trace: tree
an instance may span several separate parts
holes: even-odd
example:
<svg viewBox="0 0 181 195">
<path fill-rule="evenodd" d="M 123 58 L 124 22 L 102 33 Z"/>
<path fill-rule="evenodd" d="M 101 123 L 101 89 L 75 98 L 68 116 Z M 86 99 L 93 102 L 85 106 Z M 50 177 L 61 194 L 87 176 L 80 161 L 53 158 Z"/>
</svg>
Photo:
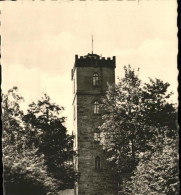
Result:
<svg viewBox="0 0 181 195">
<path fill-rule="evenodd" d="M 52 177 L 57 179 L 61 181 L 60 189 L 68 188 L 72 188 L 74 184 L 74 180 L 75 174 L 73 168 L 73 157 L 74 153 L 73 148 L 73 136 L 67 134 L 67 130 L 64 125 L 65 119 L 62 115 L 63 107 L 59 106 L 54 103 L 51 103 L 50 98 L 47 94 L 44 94 L 41 99 L 36 102 L 33 102 L 29 105 L 28 112 L 24 117 L 23 120 L 35 130 L 33 133 L 31 141 L 37 146 L 39 146 L 38 152 L 44 155 L 45 160 L 49 173 Z"/>
<path fill-rule="evenodd" d="M 143 195 L 151 194 L 160 195 L 173 195 L 171 194 L 178 195 L 179 193 L 179 175 L 178 169 L 179 171 L 178 164 L 179 159 L 178 152 L 178 139 L 174 140 L 169 138 L 166 135 L 162 140 L 164 141 L 159 143 L 159 138 L 156 143 L 152 143 L 154 146 L 154 153 L 147 152 L 143 153 L 140 157 L 140 161 L 138 165 L 134 171 L 134 174 L 129 182 L 125 182 L 124 187 L 124 194 L 127 195 L 135 194 L 136 195 L 142 194 Z"/>
<path fill-rule="evenodd" d="M 48 192 L 56 192 L 59 185 L 59 181 L 49 176 L 47 171 L 47 167 L 44 162 L 44 156 L 37 153 L 38 149 L 34 144 L 30 144 L 31 136 L 30 136 L 34 129 L 25 124 L 22 119 L 24 115 L 23 111 L 20 108 L 20 104 L 23 99 L 18 93 L 17 87 L 14 87 L 8 91 L 8 93 L 3 95 L 2 102 L 2 116 L 3 136 L 2 140 L 3 146 L 3 155 L 4 177 L 4 190 L 6 195 L 13 194 L 15 195 L 28 194 L 42 195 Z"/>
<path fill-rule="evenodd" d="M 130 66 L 124 68 L 125 74 L 123 78 L 119 80 L 118 84 L 109 87 L 106 96 L 102 101 L 102 106 L 104 111 L 103 118 L 104 123 L 100 126 L 100 130 L 102 137 L 102 143 L 108 154 L 108 156 L 116 168 L 118 173 L 120 182 L 123 182 L 123 176 L 130 178 L 139 161 L 139 157 L 140 153 L 144 153 L 149 151 L 154 152 L 154 144 L 148 144 L 151 143 L 155 143 L 157 139 L 158 135 L 166 135 L 170 138 L 173 138 L 177 135 L 173 132 L 177 131 L 176 120 L 176 113 L 174 105 L 168 102 L 168 100 L 172 94 L 168 92 L 169 84 L 157 79 L 150 79 L 150 83 L 143 83 L 139 78 L 139 71 L 132 70 Z"/>
</svg>

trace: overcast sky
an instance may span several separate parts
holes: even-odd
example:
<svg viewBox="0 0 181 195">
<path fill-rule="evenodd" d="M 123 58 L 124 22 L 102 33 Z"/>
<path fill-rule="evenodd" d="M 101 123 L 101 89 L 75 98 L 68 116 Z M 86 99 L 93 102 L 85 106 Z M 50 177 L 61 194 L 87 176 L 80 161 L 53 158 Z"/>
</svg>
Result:
<svg viewBox="0 0 181 195">
<path fill-rule="evenodd" d="M 75 54 L 84 55 L 91 52 L 91 36 L 93 33 L 94 39 L 94 53 L 107 57 L 116 56 L 116 76 L 123 76 L 123 66 L 129 64 L 133 67 L 140 68 L 140 77 L 146 82 L 148 77 L 155 78 L 159 78 L 171 84 L 170 90 L 174 91 L 173 101 L 177 103 L 177 25 L 177 5 L 176 0 L 162 0 L 158 1 L 154 0 L 147 1 L 147 0 L 140 1 L 139 6 L 137 1 L 125 1 L 116 1 L 100 2 L 94 1 L 82 2 L 78 1 L 74 2 L 67 1 L 27 2 L 1 2 L 1 16 L 2 52 L 2 88 L 4 93 L 13 86 L 18 86 L 20 92 L 25 99 L 27 104 L 41 96 L 41 92 L 47 92 L 53 101 L 65 107 L 64 113 L 68 118 L 66 123 L 70 133 L 72 130 L 72 96 L 71 69 L 74 64 Z"/>
</svg>

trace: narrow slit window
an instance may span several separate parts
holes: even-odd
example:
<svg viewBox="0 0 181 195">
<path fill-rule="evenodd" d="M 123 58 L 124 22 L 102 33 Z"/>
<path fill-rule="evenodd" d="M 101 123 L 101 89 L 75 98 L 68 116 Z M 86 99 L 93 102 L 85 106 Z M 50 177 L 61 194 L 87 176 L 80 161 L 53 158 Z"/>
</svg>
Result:
<svg viewBox="0 0 181 195">
<path fill-rule="evenodd" d="M 99 86 L 99 77 L 98 73 L 94 73 L 93 76 L 93 86 Z"/>
<path fill-rule="evenodd" d="M 99 103 L 100 102 L 96 101 L 94 103 L 94 114 L 98 114 L 99 112 Z"/>
<path fill-rule="evenodd" d="M 95 168 L 96 170 L 100 170 L 101 168 L 100 157 L 98 156 L 96 156 L 95 161 Z"/>
</svg>

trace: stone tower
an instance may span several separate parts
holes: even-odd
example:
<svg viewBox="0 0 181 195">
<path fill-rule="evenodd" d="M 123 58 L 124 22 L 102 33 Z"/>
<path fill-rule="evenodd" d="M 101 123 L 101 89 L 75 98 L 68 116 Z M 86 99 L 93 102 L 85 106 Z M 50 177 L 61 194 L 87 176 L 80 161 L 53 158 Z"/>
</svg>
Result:
<svg viewBox="0 0 181 195">
<path fill-rule="evenodd" d="M 74 165 L 75 169 L 79 172 L 80 176 L 78 180 L 75 184 L 74 195 L 117 195 L 117 184 L 113 173 L 106 158 L 99 141 L 99 137 L 98 126 L 102 124 L 101 107 L 100 109 L 101 97 L 104 96 L 107 89 L 107 83 L 111 84 L 115 83 L 115 57 L 106 59 L 95 54 L 87 54 L 89 55 L 77 57 L 79 56 L 75 54 L 75 62 L 74 66 L 72 70 L 73 92 L 73 106 L 74 118 L 73 116 L 74 124 L 74 134 L 75 138 L 74 143 L 74 149 L 78 152 L 78 156 L 74 160 Z"/>
</svg>

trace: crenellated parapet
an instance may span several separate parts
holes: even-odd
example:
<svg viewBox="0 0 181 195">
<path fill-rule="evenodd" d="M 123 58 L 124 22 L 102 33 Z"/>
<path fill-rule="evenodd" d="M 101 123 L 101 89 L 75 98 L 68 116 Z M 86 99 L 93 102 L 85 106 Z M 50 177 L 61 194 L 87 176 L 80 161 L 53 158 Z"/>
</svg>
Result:
<svg viewBox="0 0 181 195">
<path fill-rule="evenodd" d="M 115 67 L 116 65 L 116 58 L 114 55 L 111 59 L 110 57 L 105 58 L 107 57 L 102 57 L 96 54 L 89 54 L 85 56 L 81 56 L 75 55 L 75 67 L 84 67 L 82 66 L 91 67 L 99 66 L 106 67 Z"/>
<path fill-rule="evenodd" d="M 74 72 L 76 67 L 104 67 L 115 68 L 116 66 L 116 58 L 115 56 L 111 57 L 103 57 L 96 54 L 87 54 L 89 55 L 81 56 L 75 55 L 75 61 L 74 66 L 71 73 L 71 78 L 73 78 Z"/>
</svg>

